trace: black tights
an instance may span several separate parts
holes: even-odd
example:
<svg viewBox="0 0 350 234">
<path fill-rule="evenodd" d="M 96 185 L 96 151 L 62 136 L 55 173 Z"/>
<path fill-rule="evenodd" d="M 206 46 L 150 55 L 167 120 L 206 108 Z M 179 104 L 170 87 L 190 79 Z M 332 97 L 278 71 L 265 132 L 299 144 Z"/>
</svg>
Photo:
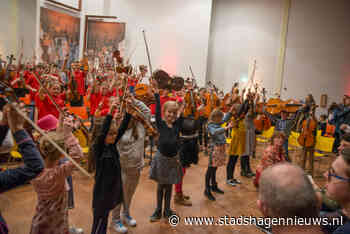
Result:
<svg viewBox="0 0 350 234">
<path fill-rule="evenodd" d="M 210 186 L 216 186 L 217 184 L 216 179 L 216 175 L 217 167 L 213 167 L 209 166 L 207 170 L 206 175 L 205 182 L 206 188 L 210 188 Z"/>
<path fill-rule="evenodd" d="M 171 184 L 159 184 L 158 182 L 157 191 L 157 210 L 162 211 L 163 196 L 165 201 L 164 207 L 164 211 L 169 211 L 170 209 L 170 204 L 172 192 L 172 189 L 173 185 Z"/>
<path fill-rule="evenodd" d="M 229 161 L 226 168 L 227 176 L 227 180 L 231 180 L 234 179 L 234 174 L 235 166 L 237 162 L 238 156 L 236 155 L 232 155 L 229 157 Z"/>
</svg>

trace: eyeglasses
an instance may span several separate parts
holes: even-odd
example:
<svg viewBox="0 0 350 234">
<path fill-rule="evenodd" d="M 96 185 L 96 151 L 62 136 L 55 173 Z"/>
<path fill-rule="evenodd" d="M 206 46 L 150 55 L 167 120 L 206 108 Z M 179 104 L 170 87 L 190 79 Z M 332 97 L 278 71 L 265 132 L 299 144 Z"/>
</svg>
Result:
<svg viewBox="0 0 350 234">
<path fill-rule="evenodd" d="M 328 182 L 330 182 L 332 176 L 333 177 L 334 177 L 338 179 L 343 181 L 350 182 L 350 178 L 345 178 L 340 176 L 334 173 L 336 172 L 334 170 L 331 166 L 328 170 Z"/>
</svg>

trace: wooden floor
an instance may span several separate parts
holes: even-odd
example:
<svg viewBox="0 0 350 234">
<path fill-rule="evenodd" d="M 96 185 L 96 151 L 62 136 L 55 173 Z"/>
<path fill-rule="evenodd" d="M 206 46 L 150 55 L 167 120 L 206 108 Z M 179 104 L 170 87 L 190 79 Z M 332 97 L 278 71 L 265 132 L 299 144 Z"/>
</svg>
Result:
<svg viewBox="0 0 350 234">
<path fill-rule="evenodd" d="M 204 188 L 204 177 L 207 165 L 208 158 L 201 153 L 199 164 L 195 165 L 188 169 L 184 181 L 184 193 L 190 195 L 193 203 L 193 207 L 185 207 L 172 204 L 172 208 L 175 209 L 180 217 L 195 216 L 210 216 L 218 217 L 227 215 L 236 217 L 243 216 L 262 216 L 256 207 L 257 191 L 252 184 L 252 179 L 242 178 L 239 175 L 239 163 L 235 173 L 236 177 L 242 181 L 242 185 L 235 187 L 231 187 L 225 184 L 226 178 L 226 168 L 222 167 L 218 169 L 217 178 L 219 185 L 226 193 L 222 195 L 215 195 L 217 200 L 214 203 L 206 199 L 203 194 Z M 229 233 L 263 233 L 253 226 L 187 226 L 182 223 L 175 227 L 171 227 L 164 218 L 161 222 L 153 223 L 149 223 L 149 217 L 153 212 L 155 208 L 156 190 L 156 183 L 148 178 L 149 168 L 148 166 L 143 169 L 141 180 L 134 197 L 131 209 L 131 214 L 137 221 L 137 227 L 129 229 L 128 233 L 157 233 L 161 234 L 170 233 Z M 1 201 L 6 207 L 3 213 L 12 234 L 25 234 L 29 233 L 32 217 L 34 213 L 36 202 L 36 195 L 31 185 L 26 185 L 1 195 Z M 91 207 L 93 180 L 88 180 L 78 172 L 74 172 L 75 208 L 69 214 L 70 225 L 72 225 L 83 228 L 85 234 L 90 233 L 92 221 L 92 212 Z M 316 174 L 320 175 L 328 166 L 334 157 L 325 157 L 316 163 Z M 260 153 L 264 146 L 258 146 L 257 158 L 260 158 Z M 252 159 L 252 166 L 253 170 L 256 166 L 258 159 Z M 291 154 L 294 160 L 297 158 L 300 152 L 295 152 Z M 324 183 L 323 178 L 315 178 L 316 182 Z M 109 233 L 116 233 L 110 225 Z"/>
</svg>

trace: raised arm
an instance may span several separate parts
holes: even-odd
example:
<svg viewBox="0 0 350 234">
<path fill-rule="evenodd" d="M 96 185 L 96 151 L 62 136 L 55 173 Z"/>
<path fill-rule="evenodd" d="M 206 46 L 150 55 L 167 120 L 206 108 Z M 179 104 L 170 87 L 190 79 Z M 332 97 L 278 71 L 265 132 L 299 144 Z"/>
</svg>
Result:
<svg viewBox="0 0 350 234">
<path fill-rule="evenodd" d="M 132 116 L 128 113 L 126 113 L 121 124 L 120 125 L 118 130 L 118 134 L 115 141 L 115 144 L 119 141 L 127 129 L 129 124 L 129 122 Z"/>
<path fill-rule="evenodd" d="M 15 110 L 9 106 L 5 106 L 5 113 L 7 117 L 10 128 L 16 141 L 18 146 L 18 150 L 22 156 L 25 165 L 14 169 L 9 169 L 5 171 L 0 173 L 0 192 L 3 192 L 7 190 L 23 184 L 30 180 L 34 178 L 43 170 L 44 166 L 44 162 L 36 146 L 31 138 L 28 134 L 23 128 L 24 120 Z"/>
</svg>

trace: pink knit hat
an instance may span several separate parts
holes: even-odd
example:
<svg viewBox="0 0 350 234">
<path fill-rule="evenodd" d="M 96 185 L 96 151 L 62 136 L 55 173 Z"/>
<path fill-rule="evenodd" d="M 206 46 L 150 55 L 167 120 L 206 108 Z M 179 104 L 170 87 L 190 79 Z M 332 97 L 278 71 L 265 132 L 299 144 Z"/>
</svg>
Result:
<svg viewBox="0 0 350 234">
<path fill-rule="evenodd" d="M 37 123 L 40 128 L 46 131 L 50 131 L 56 129 L 58 125 L 58 121 L 56 117 L 51 114 L 49 114 L 43 117 L 39 120 L 38 119 L 38 123 Z"/>
</svg>

